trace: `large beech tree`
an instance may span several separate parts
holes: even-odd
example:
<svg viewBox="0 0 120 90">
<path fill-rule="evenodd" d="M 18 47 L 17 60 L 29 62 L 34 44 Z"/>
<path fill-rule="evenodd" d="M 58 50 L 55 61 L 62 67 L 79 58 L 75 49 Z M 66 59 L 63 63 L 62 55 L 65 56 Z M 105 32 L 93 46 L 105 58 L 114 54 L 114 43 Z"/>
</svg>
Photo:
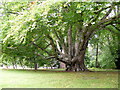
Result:
<svg viewBox="0 0 120 90">
<path fill-rule="evenodd" d="M 31 45 L 35 47 L 36 47 L 37 51 L 33 53 L 45 59 L 49 59 L 54 58 L 59 61 L 63 62 L 66 66 L 66 70 L 69 71 L 88 71 L 87 67 L 85 65 L 84 60 L 85 54 L 89 41 L 91 38 L 97 31 L 102 30 L 108 30 L 112 32 L 118 33 L 119 23 L 120 19 L 119 7 L 119 3 L 113 2 L 115 3 L 97 2 L 60 2 L 58 1 L 54 2 L 50 2 L 49 0 L 42 2 L 39 1 L 28 3 L 25 8 L 24 5 L 21 5 L 21 8 L 24 7 L 23 10 L 15 10 L 13 7 L 15 7 L 15 4 L 11 4 L 13 5 L 12 8 L 14 9 L 11 9 L 8 16 L 13 18 L 10 20 L 8 20 L 10 28 L 7 29 L 7 34 L 3 41 L 3 44 L 8 48 L 3 48 L 6 49 L 12 47 L 13 49 L 16 47 L 20 47 L 20 45 L 24 45 L 28 47 Z M 15 43 L 17 45 L 12 45 L 11 41 Z M 117 28 L 113 30 L 112 30 L 111 27 Z"/>
</svg>

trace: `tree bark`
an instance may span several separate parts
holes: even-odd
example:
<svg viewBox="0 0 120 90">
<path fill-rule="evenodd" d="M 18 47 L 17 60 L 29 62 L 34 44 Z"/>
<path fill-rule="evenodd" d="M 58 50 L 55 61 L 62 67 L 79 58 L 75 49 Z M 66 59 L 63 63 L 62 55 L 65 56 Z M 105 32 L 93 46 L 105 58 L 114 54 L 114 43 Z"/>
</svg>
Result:
<svg viewBox="0 0 120 90">
<path fill-rule="evenodd" d="M 84 58 L 84 55 L 80 55 L 82 56 L 76 58 L 75 62 L 73 62 L 70 64 L 66 64 L 66 71 L 89 71 L 87 67 L 85 65 L 84 60 L 83 56 Z"/>
<path fill-rule="evenodd" d="M 84 62 L 85 54 L 86 49 L 88 44 L 88 41 L 86 41 L 86 42 L 83 46 L 81 50 L 80 48 L 80 52 L 79 55 L 73 57 L 71 62 L 68 63 L 70 64 L 66 64 L 66 71 L 89 71 L 87 67 L 86 67 Z"/>
<path fill-rule="evenodd" d="M 98 68 L 99 67 L 98 64 L 98 44 L 97 42 L 96 49 L 96 58 L 95 67 Z"/>
<path fill-rule="evenodd" d="M 38 70 L 38 65 L 35 61 L 34 65 L 34 69 L 37 70 Z"/>
<path fill-rule="evenodd" d="M 115 62 L 116 68 L 116 69 L 120 69 L 120 47 L 117 52 L 118 53 L 118 57 L 117 57 Z"/>
</svg>

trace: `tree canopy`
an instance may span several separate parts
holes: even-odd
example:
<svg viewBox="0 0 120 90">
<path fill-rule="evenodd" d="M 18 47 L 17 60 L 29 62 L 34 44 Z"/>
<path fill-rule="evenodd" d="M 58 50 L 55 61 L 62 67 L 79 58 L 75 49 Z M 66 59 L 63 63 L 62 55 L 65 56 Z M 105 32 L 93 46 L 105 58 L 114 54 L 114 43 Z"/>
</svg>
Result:
<svg viewBox="0 0 120 90">
<path fill-rule="evenodd" d="M 101 39 L 100 43 L 102 43 L 101 46 L 102 48 L 103 41 L 105 42 L 103 46 L 110 51 L 106 50 L 109 52 L 114 53 L 114 55 L 116 55 L 119 45 L 120 25 L 119 26 L 120 18 L 119 3 L 113 2 L 112 3 L 108 2 L 71 2 L 67 1 L 65 2 L 57 1 L 51 2 L 50 0 L 42 1 L 37 0 L 33 2 L 12 2 L 2 3 L 1 6 L 2 12 L 2 16 L 0 17 L 2 21 L 1 24 L 1 31 L 2 35 L 1 38 L 2 46 L 2 50 L 3 56 L 6 55 L 12 57 L 20 57 L 33 58 L 38 57 L 43 60 L 48 59 L 53 59 L 57 60 L 66 64 L 66 70 L 69 71 L 81 71 L 88 70 L 84 62 L 85 56 L 87 49 L 89 43 L 93 41 L 94 44 L 98 42 L 98 37 L 102 38 Z M 109 49 L 113 47 L 112 51 Z M 104 56 L 106 54 L 105 50 L 104 52 Z M 100 37 L 99 34 L 98 33 L 100 33 Z M 108 35 L 107 37 L 105 36 Z"/>
</svg>

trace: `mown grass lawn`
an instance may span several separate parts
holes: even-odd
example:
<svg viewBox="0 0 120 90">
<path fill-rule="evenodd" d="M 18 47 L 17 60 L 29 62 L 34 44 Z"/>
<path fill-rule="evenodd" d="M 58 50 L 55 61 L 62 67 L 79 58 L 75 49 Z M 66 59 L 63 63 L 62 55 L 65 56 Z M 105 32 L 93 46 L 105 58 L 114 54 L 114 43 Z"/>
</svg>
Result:
<svg viewBox="0 0 120 90">
<path fill-rule="evenodd" d="M 114 70 L 108 71 L 104 71 L 104 70 L 97 72 L 68 72 L 53 70 L 44 70 L 40 71 L 26 70 L 4 70 L 0 69 L 0 89 L 3 88 L 118 88 L 118 71 L 112 71 Z"/>
</svg>

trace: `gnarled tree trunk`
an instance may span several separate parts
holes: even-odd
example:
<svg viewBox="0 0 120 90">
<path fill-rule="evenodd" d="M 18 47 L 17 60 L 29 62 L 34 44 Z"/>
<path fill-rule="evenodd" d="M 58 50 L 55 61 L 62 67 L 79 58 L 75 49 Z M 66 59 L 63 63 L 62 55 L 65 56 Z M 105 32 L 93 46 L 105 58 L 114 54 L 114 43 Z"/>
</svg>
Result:
<svg viewBox="0 0 120 90">
<path fill-rule="evenodd" d="M 66 64 L 66 71 L 89 71 L 87 67 L 85 65 L 84 60 L 83 58 L 80 62 L 78 59 L 76 61 L 71 63 L 72 64 Z"/>
<path fill-rule="evenodd" d="M 85 64 L 84 60 L 85 54 L 85 50 L 81 51 L 79 55 L 72 58 L 72 61 L 71 61 L 67 63 L 66 64 L 66 71 L 89 71 Z"/>
</svg>

